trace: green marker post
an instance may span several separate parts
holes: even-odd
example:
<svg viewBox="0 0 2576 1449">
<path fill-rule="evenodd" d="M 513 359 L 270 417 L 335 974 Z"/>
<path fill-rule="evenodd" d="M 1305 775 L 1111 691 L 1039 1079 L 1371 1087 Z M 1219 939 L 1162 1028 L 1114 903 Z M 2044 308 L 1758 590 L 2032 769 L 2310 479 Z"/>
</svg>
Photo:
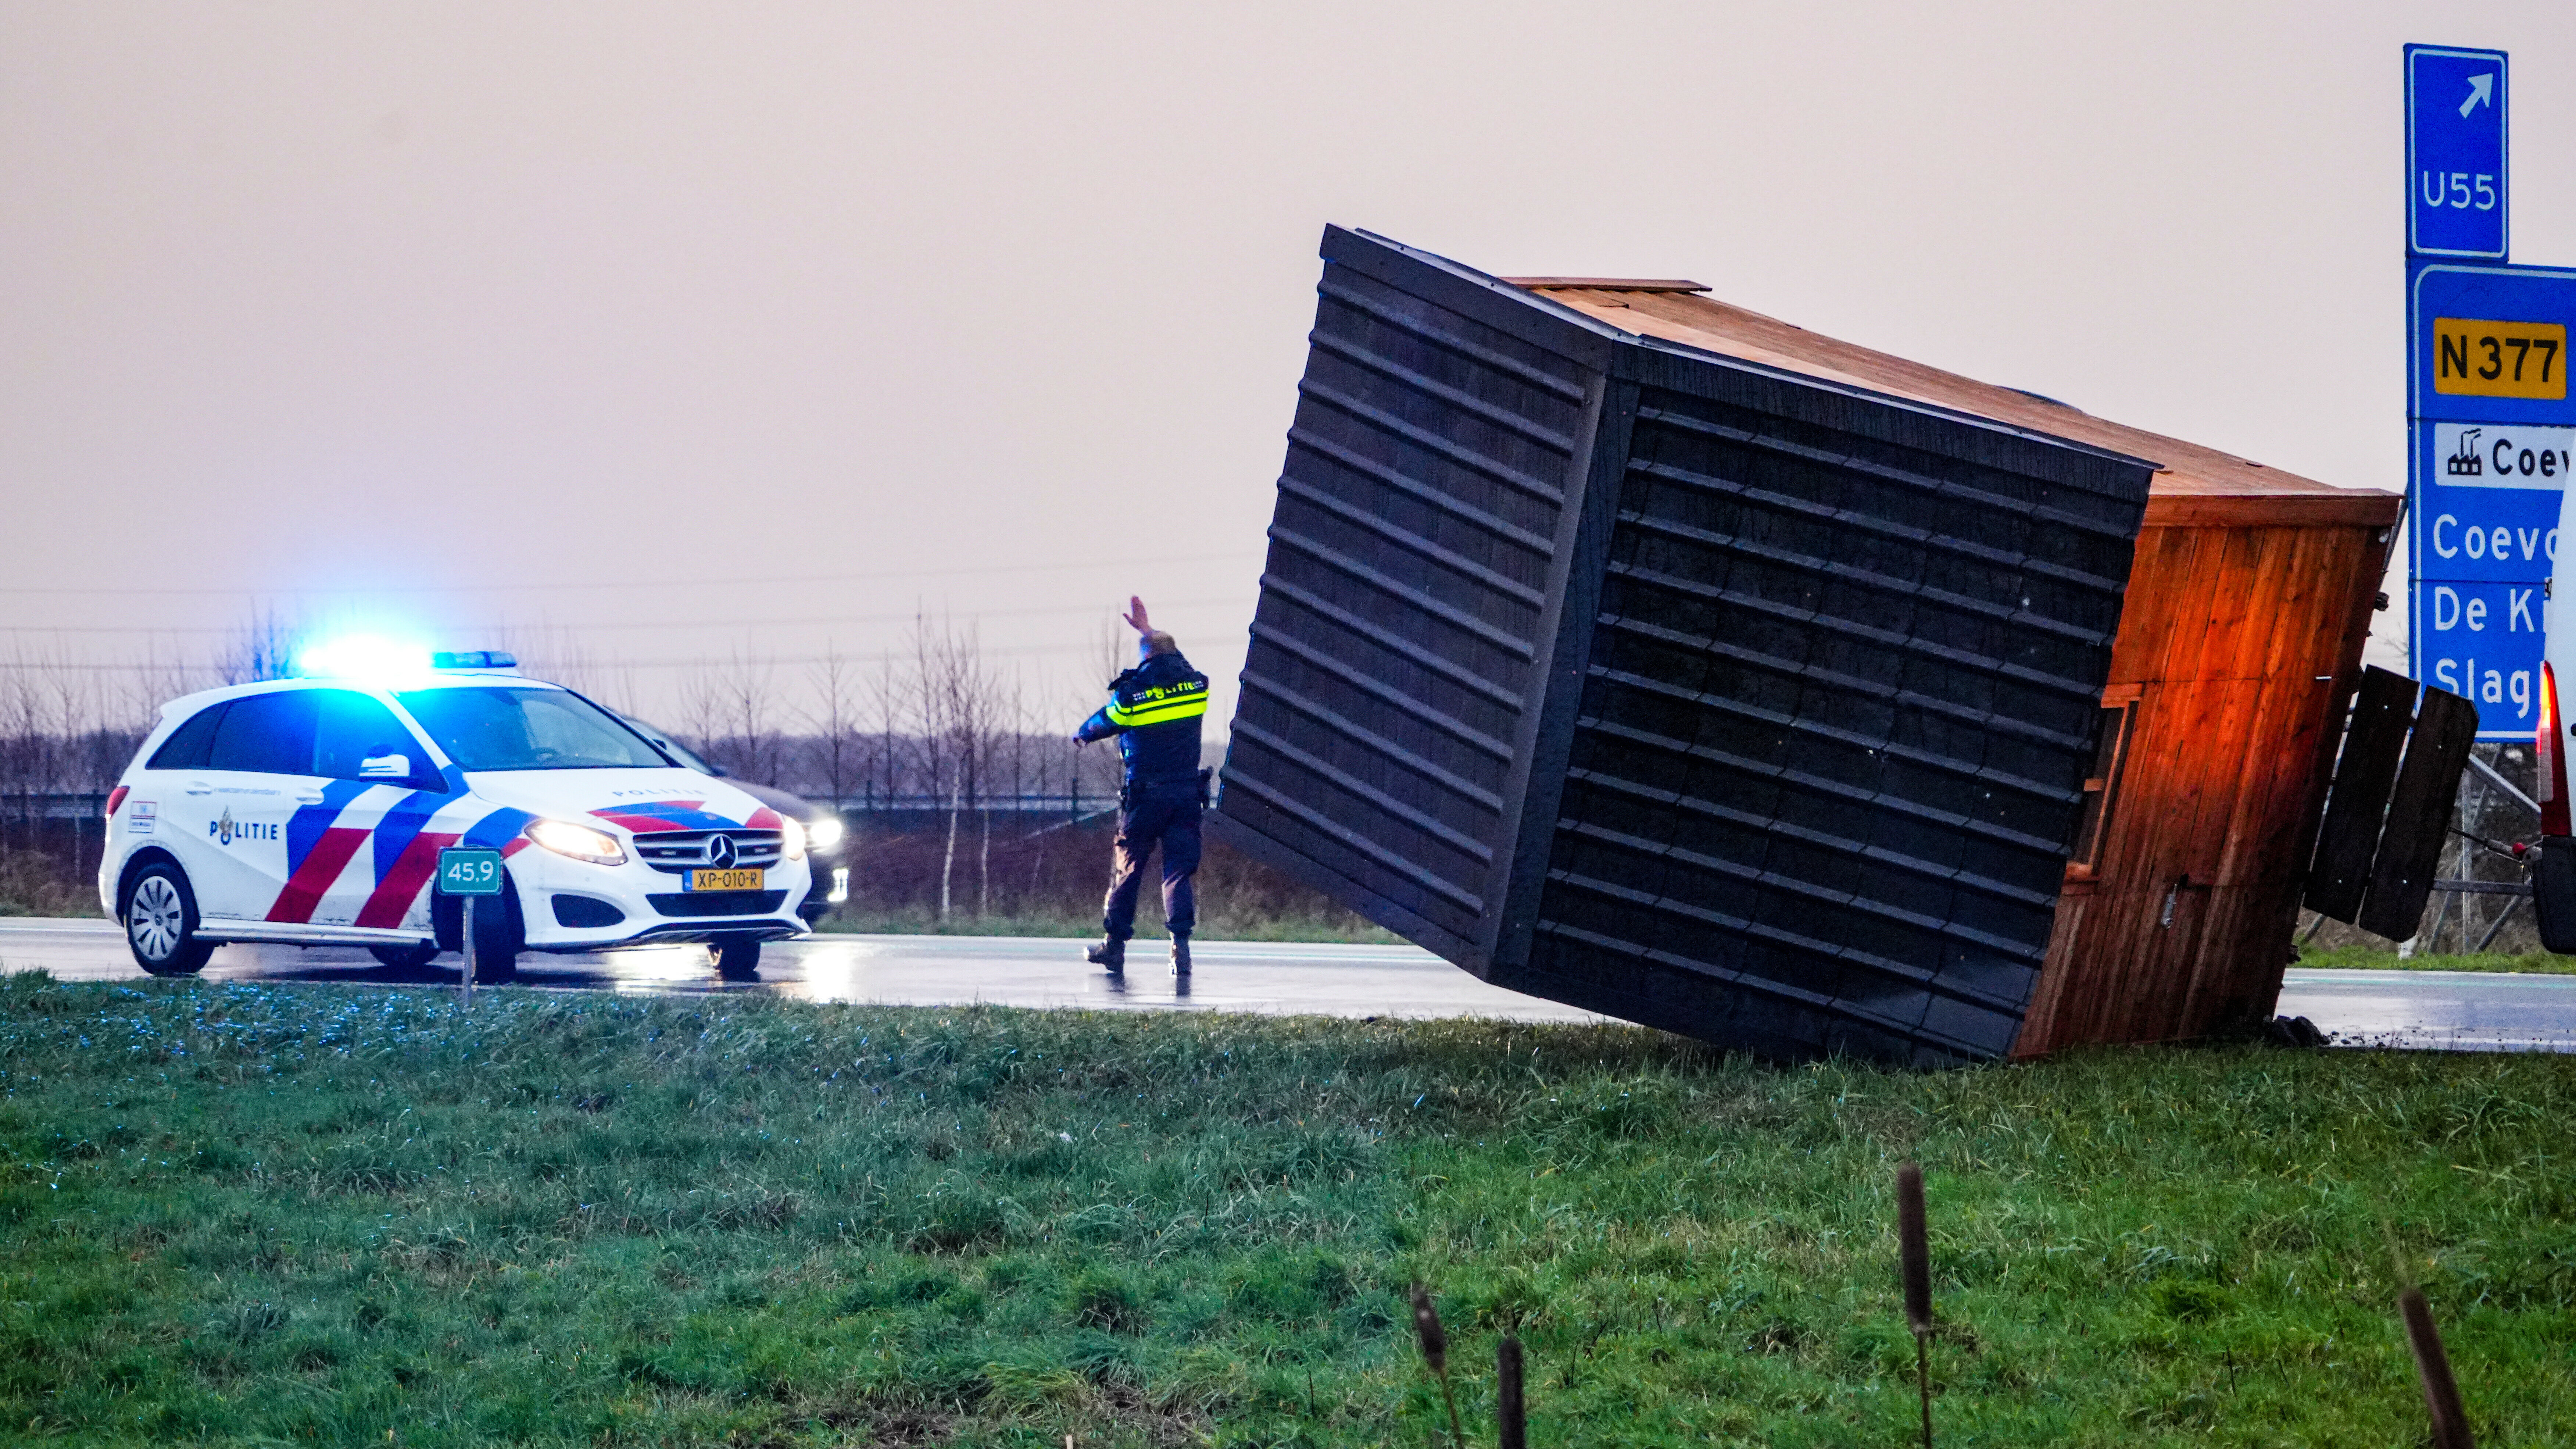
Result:
<svg viewBox="0 0 2576 1449">
<path fill-rule="evenodd" d="M 506 883 L 500 849 L 452 846 L 439 851 L 436 884 L 437 894 L 461 898 L 464 963 L 461 984 L 462 1003 L 470 1008 L 475 981 L 479 973 L 477 944 L 482 900 L 499 897 Z"/>
</svg>

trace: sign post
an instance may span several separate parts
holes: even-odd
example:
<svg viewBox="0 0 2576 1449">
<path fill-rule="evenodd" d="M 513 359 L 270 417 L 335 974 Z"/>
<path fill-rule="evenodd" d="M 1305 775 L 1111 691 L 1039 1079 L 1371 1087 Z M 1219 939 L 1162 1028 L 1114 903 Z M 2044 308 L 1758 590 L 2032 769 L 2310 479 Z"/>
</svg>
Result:
<svg viewBox="0 0 2576 1449">
<path fill-rule="evenodd" d="M 477 942 L 483 900 L 499 897 L 505 882 L 501 851 L 492 848 L 452 847 L 439 850 L 436 883 L 437 894 L 462 898 L 461 927 L 464 962 L 461 977 L 461 1000 L 470 1009 L 474 984 L 479 973 Z"/>
</svg>

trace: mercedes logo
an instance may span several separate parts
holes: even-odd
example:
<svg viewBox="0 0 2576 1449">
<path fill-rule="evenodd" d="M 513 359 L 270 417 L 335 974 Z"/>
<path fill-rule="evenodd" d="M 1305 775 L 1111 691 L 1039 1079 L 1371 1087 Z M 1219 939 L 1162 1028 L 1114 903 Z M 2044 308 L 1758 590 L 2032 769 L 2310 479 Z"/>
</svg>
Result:
<svg viewBox="0 0 2576 1449">
<path fill-rule="evenodd" d="M 718 834 L 709 841 L 706 848 L 706 858 L 711 865 L 720 868 L 731 866 L 736 858 L 736 844 L 730 836 Z"/>
</svg>

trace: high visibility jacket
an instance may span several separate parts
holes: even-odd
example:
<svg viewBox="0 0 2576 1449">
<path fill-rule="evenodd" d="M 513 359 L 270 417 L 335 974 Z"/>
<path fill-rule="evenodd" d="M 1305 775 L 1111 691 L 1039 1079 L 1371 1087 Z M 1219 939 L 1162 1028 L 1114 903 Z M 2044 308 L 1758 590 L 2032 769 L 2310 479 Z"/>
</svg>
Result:
<svg viewBox="0 0 2576 1449">
<path fill-rule="evenodd" d="M 1086 720 L 1076 734 L 1085 741 L 1118 736 L 1127 780 L 1132 786 L 1195 782 L 1200 766 L 1201 728 L 1208 701 L 1209 681 L 1176 652 L 1157 655 L 1111 680 L 1109 704 Z"/>
</svg>

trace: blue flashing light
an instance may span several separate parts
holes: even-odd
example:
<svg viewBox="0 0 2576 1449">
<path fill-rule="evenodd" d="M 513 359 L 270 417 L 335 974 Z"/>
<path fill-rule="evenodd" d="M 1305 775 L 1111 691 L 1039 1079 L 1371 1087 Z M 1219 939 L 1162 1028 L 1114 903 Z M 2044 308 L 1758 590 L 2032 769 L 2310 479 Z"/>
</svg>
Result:
<svg viewBox="0 0 2576 1449">
<path fill-rule="evenodd" d="M 480 651 L 442 651 L 431 654 L 431 668 L 438 670 L 514 670 L 518 662 L 515 655 L 506 651 L 484 650 Z"/>
<path fill-rule="evenodd" d="M 429 653 L 416 645 L 374 635 L 349 635 L 313 641 L 297 651 L 294 671 L 298 676 L 364 679 L 396 679 L 417 676 L 429 667 Z"/>
</svg>

